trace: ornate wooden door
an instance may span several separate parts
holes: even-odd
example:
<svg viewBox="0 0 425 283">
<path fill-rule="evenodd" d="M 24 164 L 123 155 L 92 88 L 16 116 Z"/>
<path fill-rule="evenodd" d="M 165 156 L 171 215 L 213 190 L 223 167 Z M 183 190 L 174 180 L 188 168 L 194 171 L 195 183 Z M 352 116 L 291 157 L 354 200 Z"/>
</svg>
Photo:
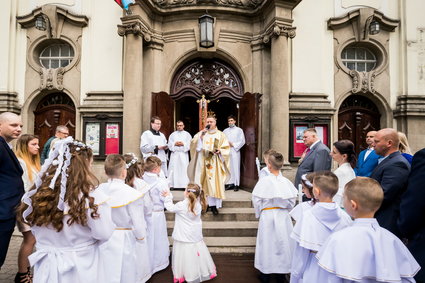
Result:
<svg viewBox="0 0 425 283">
<path fill-rule="evenodd" d="M 366 136 L 367 132 L 380 129 L 380 117 L 379 110 L 373 102 L 366 97 L 358 95 L 350 95 L 341 105 L 338 115 L 338 139 L 346 139 L 350 140 L 354 143 L 356 152 L 358 154 L 367 147 L 366 140 Z"/>
<path fill-rule="evenodd" d="M 174 131 L 174 102 L 172 98 L 165 92 L 160 92 L 158 93 L 152 93 L 152 101 L 151 116 L 156 116 L 160 117 L 162 123 L 160 131 L 165 135 L 168 140 L 169 135 Z"/>
<path fill-rule="evenodd" d="M 41 148 L 42 148 L 47 140 L 55 134 L 56 127 L 60 125 L 64 125 L 68 127 L 70 136 L 75 136 L 75 121 L 76 117 L 74 104 L 70 98 L 64 93 L 54 93 L 48 95 L 40 101 L 34 113 L 35 118 L 34 127 L 34 133 L 39 136 Z"/>
<path fill-rule="evenodd" d="M 255 162 L 255 159 L 257 155 L 258 145 L 259 108 L 261 95 L 257 93 L 245 93 L 239 103 L 239 124 L 244 132 L 246 142 L 245 146 L 241 148 L 241 186 L 245 188 L 253 188 L 258 180 L 258 174 Z"/>
</svg>

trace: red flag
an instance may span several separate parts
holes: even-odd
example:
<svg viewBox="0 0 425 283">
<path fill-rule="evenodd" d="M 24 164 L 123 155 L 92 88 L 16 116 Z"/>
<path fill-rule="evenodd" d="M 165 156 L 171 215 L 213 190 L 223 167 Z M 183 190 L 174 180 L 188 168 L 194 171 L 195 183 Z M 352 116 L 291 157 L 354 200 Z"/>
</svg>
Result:
<svg viewBox="0 0 425 283">
<path fill-rule="evenodd" d="M 113 0 L 121 7 L 123 7 L 122 2 L 121 0 Z"/>
</svg>

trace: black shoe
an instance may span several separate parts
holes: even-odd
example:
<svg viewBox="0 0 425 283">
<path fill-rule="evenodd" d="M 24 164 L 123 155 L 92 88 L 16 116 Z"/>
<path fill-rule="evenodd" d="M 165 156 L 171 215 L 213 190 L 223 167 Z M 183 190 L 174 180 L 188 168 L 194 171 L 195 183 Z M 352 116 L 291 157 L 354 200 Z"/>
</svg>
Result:
<svg viewBox="0 0 425 283">
<path fill-rule="evenodd" d="M 239 191 L 239 186 L 234 186 L 233 190 L 236 192 L 237 191 Z"/>
<path fill-rule="evenodd" d="M 269 283 L 270 281 L 271 275 L 269 274 L 260 273 L 260 275 L 258 275 L 258 279 L 259 279 L 261 283 Z"/>
<path fill-rule="evenodd" d="M 230 190 L 234 189 L 235 185 L 234 187 L 234 184 L 229 184 L 225 185 L 225 190 Z"/>
<path fill-rule="evenodd" d="M 214 215 L 218 215 L 219 213 L 218 208 L 217 210 L 216 206 L 211 206 L 211 210 L 213 214 Z"/>
</svg>

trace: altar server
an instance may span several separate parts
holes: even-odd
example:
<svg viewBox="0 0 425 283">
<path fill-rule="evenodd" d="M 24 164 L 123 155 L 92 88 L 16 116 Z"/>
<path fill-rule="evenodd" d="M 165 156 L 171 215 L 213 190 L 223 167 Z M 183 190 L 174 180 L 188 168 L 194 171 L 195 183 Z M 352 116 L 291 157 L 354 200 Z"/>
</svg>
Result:
<svg viewBox="0 0 425 283">
<path fill-rule="evenodd" d="M 99 243 L 108 240 L 114 231 L 115 226 L 111 218 L 111 209 L 107 203 L 108 197 L 95 188 L 98 182 L 91 170 L 90 165 L 93 159 L 93 154 L 91 149 L 83 143 L 75 141 L 71 136 L 57 142 L 55 147 L 45 161 L 35 181 L 35 185 L 23 196 L 18 214 L 20 221 L 24 221 L 29 224 L 36 239 L 36 252 L 29 256 L 30 265 L 34 267 L 34 283 L 86 283 L 107 282 L 99 253 Z"/>
<path fill-rule="evenodd" d="M 172 233 L 173 241 L 172 266 L 174 282 L 183 282 L 192 283 L 206 281 L 215 278 L 217 275 L 216 267 L 206 245 L 203 240 L 201 213 L 206 210 L 207 206 L 206 198 L 204 193 L 201 189 L 199 185 L 193 183 L 189 183 L 184 193 L 185 199 L 173 205 L 172 195 L 168 191 L 163 193 L 165 197 L 165 206 L 168 211 L 176 213 L 173 234 Z"/>
<path fill-rule="evenodd" d="M 326 281 L 317 280 L 317 276 L 320 270 L 315 255 L 320 249 L 323 244 L 332 233 L 348 226 L 352 222 L 350 216 L 341 209 L 332 199 L 338 191 L 338 180 L 335 174 L 326 170 L 325 172 L 317 172 L 313 180 L 313 193 L 318 202 L 310 209 L 305 211 L 301 219 L 296 223 L 291 236 L 297 243 L 293 258 L 291 272 L 291 283 L 296 282 L 303 282 L 307 283 L 314 282 L 321 282 L 325 283 Z"/>
<path fill-rule="evenodd" d="M 168 169 L 168 178 L 171 188 L 186 188 L 187 184 L 189 183 L 189 179 L 187 173 L 187 168 L 189 164 L 189 155 L 190 145 L 192 137 L 187 131 L 184 131 L 184 125 L 183 121 L 177 121 L 176 126 L 177 130 L 171 134 L 169 138 L 168 147 L 171 152 L 170 161 Z"/>
<path fill-rule="evenodd" d="M 343 200 L 345 209 L 354 219 L 353 224 L 347 228 L 332 234 L 316 256 L 320 267 L 321 274 L 317 277 L 315 282 L 339 282 L 343 283 L 360 282 L 364 283 L 391 282 L 416 282 L 413 278 L 420 268 L 418 264 L 404 244 L 393 234 L 379 225 L 374 215 L 381 205 L 384 197 L 383 190 L 377 181 L 366 177 L 358 177 L 346 184 Z"/>
<path fill-rule="evenodd" d="M 167 231 L 167 225 L 164 210 L 164 198 L 161 194 L 170 190 L 167 181 L 159 176 L 161 169 L 160 165 L 161 161 L 158 157 L 152 156 L 145 159 L 145 172 L 142 178 L 151 186 L 150 193 L 153 204 L 152 217 L 153 229 L 150 230 L 149 237 L 153 240 L 148 242 L 151 259 L 152 273 L 165 269 L 169 264 L 169 243 Z"/>
<path fill-rule="evenodd" d="M 272 149 L 269 149 L 263 152 L 263 160 L 266 166 L 261 169 L 259 173 L 259 179 L 263 178 L 264 177 L 269 176 L 271 174 L 268 168 L 268 159 L 269 155 L 276 152 L 276 151 Z"/>
<path fill-rule="evenodd" d="M 226 184 L 229 189 L 233 189 L 238 192 L 240 183 L 240 168 L 241 156 L 240 152 L 241 148 L 245 145 L 245 138 L 244 133 L 242 129 L 236 126 L 236 117 L 232 115 L 228 117 L 228 123 L 229 127 L 224 130 L 223 132 L 226 136 L 229 142 L 230 148 L 230 177 Z"/>
<path fill-rule="evenodd" d="M 145 244 L 146 232 L 146 226 L 143 215 L 143 211 L 142 194 L 124 183 L 127 173 L 125 160 L 123 156 L 116 154 L 107 155 L 104 166 L 106 174 L 109 178 L 107 182 L 100 185 L 97 189 L 110 197 L 109 203 L 112 208 L 112 218 L 116 226 L 115 230 L 111 238 L 105 243 L 101 245 L 101 253 L 104 264 L 104 271 L 107 279 L 106 282 L 114 283 L 123 282 L 146 282 L 144 270 L 139 267 L 140 263 L 145 257 L 139 252 L 142 248 L 139 246 Z"/>
<path fill-rule="evenodd" d="M 261 282 L 269 282 L 272 274 L 279 274 L 276 276 L 281 277 L 290 272 L 291 262 L 294 245 L 293 240 L 289 237 L 293 228 L 292 222 L 288 212 L 294 206 L 297 195 L 297 191 L 292 183 L 286 178 L 281 175 L 280 170 L 283 164 L 283 155 L 275 152 L 270 154 L 268 161 L 268 165 L 271 175 L 260 179 L 254 188 L 252 195 L 252 200 L 256 215 L 259 220 L 255 254 L 255 266 L 261 273 Z"/>
</svg>

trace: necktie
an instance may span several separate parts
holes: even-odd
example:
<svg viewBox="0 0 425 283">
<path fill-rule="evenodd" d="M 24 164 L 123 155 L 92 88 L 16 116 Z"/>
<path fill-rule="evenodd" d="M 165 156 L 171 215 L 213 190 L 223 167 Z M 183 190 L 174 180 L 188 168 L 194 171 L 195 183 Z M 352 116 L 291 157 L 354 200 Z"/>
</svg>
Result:
<svg viewBox="0 0 425 283">
<path fill-rule="evenodd" d="M 311 150 L 310 148 L 307 148 L 306 152 L 306 156 Z"/>
</svg>

